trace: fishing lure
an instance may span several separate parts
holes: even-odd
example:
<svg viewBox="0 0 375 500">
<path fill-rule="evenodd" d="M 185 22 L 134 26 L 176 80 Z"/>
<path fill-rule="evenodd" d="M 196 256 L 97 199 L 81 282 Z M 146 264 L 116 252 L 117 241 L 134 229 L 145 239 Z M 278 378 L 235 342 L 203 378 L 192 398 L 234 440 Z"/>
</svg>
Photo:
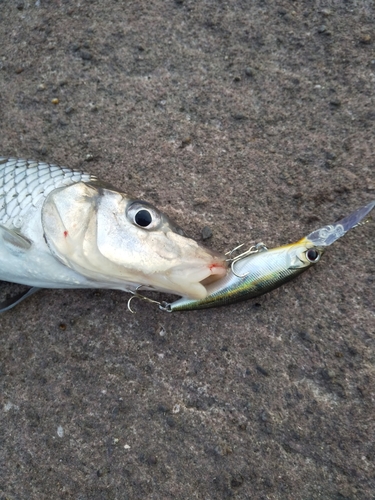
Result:
<svg viewBox="0 0 375 500">
<path fill-rule="evenodd" d="M 343 236 L 349 230 L 365 222 L 368 215 L 375 206 L 375 200 L 367 205 L 360 208 L 348 216 L 333 224 L 325 226 L 311 233 L 297 242 L 269 250 L 261 243 L 253 247 L 248 251 L 232 259 L 229 271 L 225 277 L 207 286 L 207 296 L 200 300 L 191 299 L 184 297 L 171 303 L 162 303 L 158 306 L 163 310 L 169 312 L 208 308 L 225 305 L 259 296 L 279 287 L 288 282 L 320 261 L 320 259 L 327 247 Z"/>
</svg>

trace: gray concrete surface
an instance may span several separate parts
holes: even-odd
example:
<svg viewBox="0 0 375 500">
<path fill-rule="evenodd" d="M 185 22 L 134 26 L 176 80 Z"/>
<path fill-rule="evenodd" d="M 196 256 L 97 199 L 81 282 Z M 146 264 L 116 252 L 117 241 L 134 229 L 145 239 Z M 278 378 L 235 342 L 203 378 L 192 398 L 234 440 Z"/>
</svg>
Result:
<svg viewBox="0 0 375 500">
<path fill-rule="evenodd" d="M 178 314 L 165 314 L 148 303 L 134 302 L 135 315 L 126 311 L 127 295 L 113 291 L 43 291 L 0 318 L 0 500 L 46 499 L 107 500 L 116 499 L 375 499 L 374 407 L 374 320 L 375 224 L 369 224 L 348 234 L 326 253 L 320 264 L 290 284 L 259 299 L 221 309 Z M 321 225 L 333 221 L 375 198 L 374 109 L 375 61 L 374 4 L 371 0 L 239 1 L 149 0 L 129 1 L 0 0 L 0 138 L 1 154 L 45 160 L 72 167 L 81 167 L 120 188 L 155 203 L 198 240 L 205 225 L 214 233 L 205 244 L 221 251 L 261 241 L 274 246 L 296 240 Z M 17 286 L 1 283 L 1 296 L 13 293 Z"/>
</svg>

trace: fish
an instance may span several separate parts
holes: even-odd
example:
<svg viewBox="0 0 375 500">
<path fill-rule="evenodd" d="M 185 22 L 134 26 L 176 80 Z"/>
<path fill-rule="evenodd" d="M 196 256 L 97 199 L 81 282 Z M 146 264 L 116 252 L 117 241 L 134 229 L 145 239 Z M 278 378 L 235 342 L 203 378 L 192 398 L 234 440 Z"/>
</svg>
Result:
<svg viewBox="0 0 375 500">
<path fill-rule="evenodd" d="M 7 310 L 42 288 L 94 288 L 117 289 L 132 293 L 140 287 L 203 300 L 207 293 L 205 282 L 225 276 L 227 268 L 224 256 L 187 237 L 180 227 L 150 203 L 131 196 L 88 173 L 44 162 L 14 158 L 0 157 L 0 280 L 32 286 L 28 291 L 0 304 L 0 312 Z"/>
<path fill-rule="evenodd" d="M 311 267 L 319 262 L 326 248 L 343 236 L 351 229 L 366 222 L 368 215 L 375 206 L 375 200 L 358 209 L 338 222 L 327 225 L 312 232 L 297 242 L 268 250 L 264 244 L 260 243 L 252 247 L 247 251 L 233 259 L 226 276 L 207 286 L 207 294 L 205 298 L 196 300 L 183 297 L 171 303 L 164 302 L 159 304 L 160 309 L 168 312 L 183 311 L 216 307 L 254 298 L 271 291 L 290 281 Z"/>
</svg>

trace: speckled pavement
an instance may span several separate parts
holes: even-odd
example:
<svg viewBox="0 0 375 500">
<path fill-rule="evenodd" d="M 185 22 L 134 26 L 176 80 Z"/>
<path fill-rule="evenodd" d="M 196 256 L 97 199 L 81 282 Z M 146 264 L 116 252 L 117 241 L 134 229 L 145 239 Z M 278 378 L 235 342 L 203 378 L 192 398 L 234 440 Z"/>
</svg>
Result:
<svg viewBox="0 0 375 500">
<path fill-rule="evenodd" d="M 225 499 L 371 500 L 375 498 L 374 390 L 375 364 L 375 222 L 352 231 L 328 250 L 319 264 L 286 286 L 258 299 L 219 309 L 167 315 L 151 304 L 133 301 L 134 315 L 127 311 L 128 295 L 114 291 L 42 291 L 0 317 L 0 500 Z M 220 251 L 264 241 L 269 247 L 291 242 L 375 199 L 375 9 L 372 0 L 239 1 L 149 0 L 131 1 L 0 0 L 0 153 L 81 168 L 136 196 L 149 200 L 171 216 L 193 237 Z M 0 299 L 20 288 L 15 285 L 0 283 Z"/>
</svg>

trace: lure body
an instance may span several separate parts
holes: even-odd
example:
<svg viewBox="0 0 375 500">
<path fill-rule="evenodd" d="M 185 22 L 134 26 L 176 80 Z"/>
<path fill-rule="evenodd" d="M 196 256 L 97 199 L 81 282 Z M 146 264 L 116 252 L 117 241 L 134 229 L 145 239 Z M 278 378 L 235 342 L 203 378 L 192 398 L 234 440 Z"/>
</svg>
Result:
<svg viewBox="0 0 375 500">
<path fill-rule="evenodd" d="M 110 288 L 133 292 L 139 286 L 203 299 L 207 292 L 201 281 L 225 275 L 226 269 L 224 258 L 185 236 L 182 230 L 165 215 L 150 204 L 133 198 L 86 173 L 41 162 L 0 157 L 0 280 L 14 282 L 40 288 Z"/>
<path fill-rule="evenodd" d="M 231 268 L 225 277 L 207 286 L 207 296 L 201 300 L 193 300 L 186 298 L 182 298 L 170 304 L 163 304 L 160 308 L 169 312 L 215 307 L 253 298 L 268 292 L 288 282 L 318 262 L 325 249 L 349 230 L 359 224 L 375 206 L 375 201 L 362 207 L 343 219 L 334 224 L 326 226 L 315 231 L 295 243 L 268 250 L 261 247 L 258 251 L 233 260 Z"/>
</svg>

